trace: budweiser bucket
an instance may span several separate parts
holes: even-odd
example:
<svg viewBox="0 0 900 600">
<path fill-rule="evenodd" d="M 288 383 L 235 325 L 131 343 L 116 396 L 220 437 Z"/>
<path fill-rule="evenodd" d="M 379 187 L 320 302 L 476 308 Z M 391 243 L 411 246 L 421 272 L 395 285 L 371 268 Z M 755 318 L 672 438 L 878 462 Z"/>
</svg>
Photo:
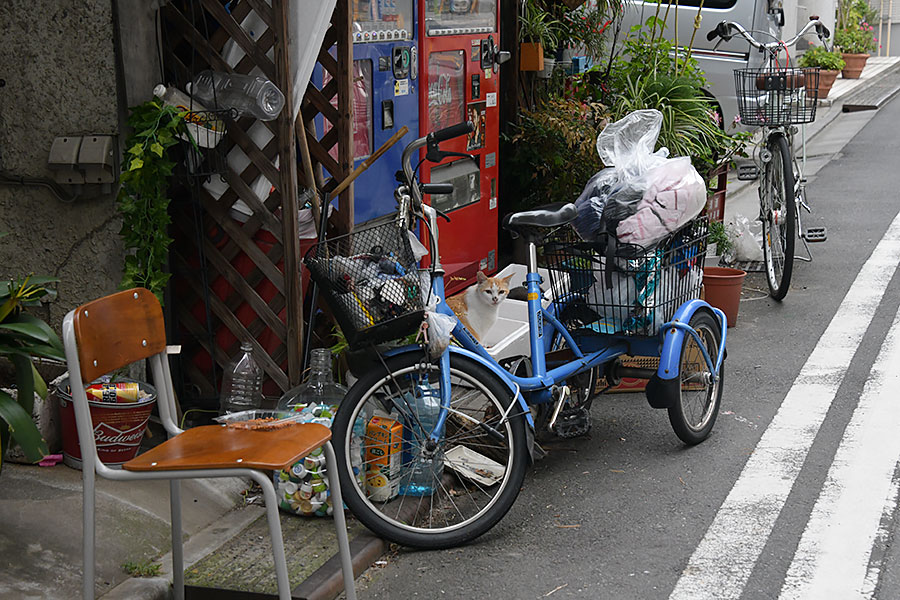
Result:
<svg viewBox="0 0 900 600">
<path fill-rule="evenodd" d="M 154 387 L 146 383 L 137 382 L 147 397 L 130 402 L 106 402 L 98 400 L 88 400 L 98 456 L 102 462 L 108 466 L 115 467 L 135 457 L 139 449 L 151 412 L 158 396 Z M 64 378 L 58 385 L 55 392 L 59 402 L 64 464 L 80 470 L 82 462 L 73 402 L 69 387 L 69 378 Z"/>
</svg>

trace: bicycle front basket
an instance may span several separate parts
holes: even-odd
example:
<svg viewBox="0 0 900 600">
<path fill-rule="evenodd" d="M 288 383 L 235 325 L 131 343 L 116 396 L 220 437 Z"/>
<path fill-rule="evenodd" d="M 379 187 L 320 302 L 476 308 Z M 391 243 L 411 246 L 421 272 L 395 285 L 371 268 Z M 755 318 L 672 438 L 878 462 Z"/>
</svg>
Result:
<svg viewBox="0 0 900 600">
<path fill-rule="evenodd" d="M 415 331 L 423 320 L 424 310 L 419 273 L 407 232 L 393 222 L 355 230 L 353 233 L 332 238 L 315 245 L 305 254 L 304 263 L 323 294 L 350 346 L 355 348 L 401 338 Z"/>
<path fill-rule="evenodd" d="M 818 97 L 819 67 L 802 68 L 758 69 L 736 69 L 734 73 L 738 108 L 742 124 L 753 126 L 772 126 L 809 123 L 814 122 Z"/>
</svg>

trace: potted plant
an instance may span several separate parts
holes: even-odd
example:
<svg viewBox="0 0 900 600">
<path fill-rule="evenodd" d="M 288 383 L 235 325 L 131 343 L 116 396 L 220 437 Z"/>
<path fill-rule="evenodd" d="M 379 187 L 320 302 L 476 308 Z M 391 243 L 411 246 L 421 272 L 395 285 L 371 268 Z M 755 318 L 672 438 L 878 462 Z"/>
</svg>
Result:
<svg viewBox="0 0 900 600">
<path fill-rule="evenodd" d="M 0 389 L 0 467 L 2 467 L 2 457 L 12 439 L 19 444 L 27 459 L 33 462 L 41 460 L 48 452 L 47 444 L 32 420 L 32 412 L 35 392 L 43 399 L 47 394 L 47 386 L 31 361 L 35 356 L 65 361 L 63 347 L 56 333 L 42 320 L 25 312 L 22 308 L 39 304 L 42 297 L 55 297 L 55 291 L 47 289 L 45 285 L 59 280 L 53 278 L 29 276 L 24 278 L 0 282 L 0 356 L 10 362 L 14 368 L 17 391 L 16 398 Z"/>
<path fill-rule="evenodd" d="M 840 53 L 833 51 L 828 51 L 824 46 L 813 46 L 799 59 L 799 66 L 804 68 L 815 67 L 819 67 L 818 80 L 818 98 L 823 99 L 827 97 L 839 72 L 844 68 L 845 62 Z"/>
<path fill-rule="evenodd" d="M 841 51 L 845 66 L 842 72 L 842 77 L 846 79 L 858 79 L 871 53 L 876 47 L 876 39 L 873 34 L 874 28 L 866 21 L 862 21 L 858 24 L 839 30 L 835 33 L 835 44 Z"/>
<path fill-rule="evenodd" d="M 555 48 L 557 44 L 556 29 L 558 23 L 555 19 L 533 0 L 526 0 L 519 18 L 520 54 L 520 71 L 543 71 L 545 67 L 544 58 L 546 49 Z"/>
</svg>

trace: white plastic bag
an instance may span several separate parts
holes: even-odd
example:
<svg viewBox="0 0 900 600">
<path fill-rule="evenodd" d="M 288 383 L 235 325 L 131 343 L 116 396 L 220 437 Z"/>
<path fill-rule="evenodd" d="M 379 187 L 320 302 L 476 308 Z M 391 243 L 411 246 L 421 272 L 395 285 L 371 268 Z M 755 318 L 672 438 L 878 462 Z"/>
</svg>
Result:
<svg viewBox="0 0 900 600">
<path fill-rule="evenodd" d="M 449 346 L 451 339 L 451 334 L 457 323 L 457 319 L 455 317 L 435 312 L 432 310 L 426 310 L 427 334 L 427 348 L 429 356 L 434 358 L 441 355 Z"/>
<path fill-rule="evenodd" d="M 729 235 L 732 239 L 733 245 L 732 256 L 734 262 L 757 261 L 763 261 L 764 259 L 761 243 L 753 232 L 753 228 L 748 218 L 740 214 L 735 215 L 733 227 L 728 228 Z M 756 225 L 760 232 L 759 239 L 761 240 L 761 225 L 757 220 Z"/>
</svg>

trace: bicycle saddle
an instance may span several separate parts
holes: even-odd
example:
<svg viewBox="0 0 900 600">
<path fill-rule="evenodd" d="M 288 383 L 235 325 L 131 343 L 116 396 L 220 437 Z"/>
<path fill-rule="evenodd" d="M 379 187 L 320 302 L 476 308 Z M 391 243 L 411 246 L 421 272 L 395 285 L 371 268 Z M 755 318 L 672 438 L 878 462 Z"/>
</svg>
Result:
<svg viewBox="0 0 900 600">
<path fill-rule="evenodd" d="M 514 238 L 520 236 L 530 242 L 538 242 L 542 236 L 541 232 L 534 230 L 538 228 L 548 228 L 557 227 L 572 222 L 577 217 L 577 210 L 574 204 L 561 202 L 542 206 L 532 210 L 513 213 L 505 217 L 503 221 L 503 227 L 510 232 Z"/>
</svg>

